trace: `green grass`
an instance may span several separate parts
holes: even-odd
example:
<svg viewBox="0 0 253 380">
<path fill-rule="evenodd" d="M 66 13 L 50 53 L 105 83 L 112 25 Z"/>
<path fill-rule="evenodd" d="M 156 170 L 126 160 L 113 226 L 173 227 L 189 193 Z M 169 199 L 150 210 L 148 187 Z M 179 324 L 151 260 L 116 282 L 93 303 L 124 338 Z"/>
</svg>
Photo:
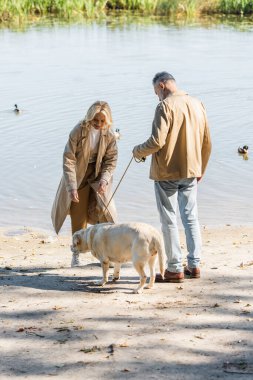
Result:
<svg viewBox="0 0 253 380">
<path fill-rule="evenodd" d="M 220 0 L 219 8 L 221 12 L 228 14 L 252 14 L 253 12 L 253 0 Z"/>
<path fill-rule="evenodd" d="M 253 14 L 253 0 L 0 0 L 0 20 L 7 20 L 17 16 L 19 17 L 31 15 L 54 15 L 68 17 L 78 14 L 88 18 L 94 18 L 104 16 L 111 10 L 126 10 L 141 13 L 145 15 L 167 15 L 178 14 L 193 15 L 199 13 L 213 13 L 238 14 Z"/>
</svg>

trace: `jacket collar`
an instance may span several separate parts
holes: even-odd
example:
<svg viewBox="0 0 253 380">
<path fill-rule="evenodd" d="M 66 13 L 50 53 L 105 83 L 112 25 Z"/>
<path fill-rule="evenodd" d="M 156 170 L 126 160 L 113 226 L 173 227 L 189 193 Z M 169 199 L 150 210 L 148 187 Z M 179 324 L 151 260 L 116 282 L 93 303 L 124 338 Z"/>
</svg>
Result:
<svg viewBox="0 0 253 380">
<path fill-rule="evenodd" d="M 185 93 L 187 92 L 180 90 L 175 91 L 173 94 L 172 94 L 167 97 L 176 96 L 181 96 L 188 95 L 188 93 Z"/>
</svg>

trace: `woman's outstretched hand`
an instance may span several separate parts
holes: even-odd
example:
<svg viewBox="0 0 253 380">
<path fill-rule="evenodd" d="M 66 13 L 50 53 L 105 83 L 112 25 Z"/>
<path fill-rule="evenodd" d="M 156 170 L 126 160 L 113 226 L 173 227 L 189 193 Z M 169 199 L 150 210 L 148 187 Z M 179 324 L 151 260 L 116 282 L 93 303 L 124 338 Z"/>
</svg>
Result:
<svg viewBox="0 0 253 380">
<path fill-rule="evenodd" d="M 79 203 L 79 200 L 78 191 L 74 189 L 70 192 L 71 201 L 78 203 Z"/>
<path fill-rule="evenodd" d="M 106 181 L 101 179 L 99 182 L 99 186 L 97 192 L 97 193 L 102 194 L 104 194 L 106 190 L 107 183 Z"/>
</svg>

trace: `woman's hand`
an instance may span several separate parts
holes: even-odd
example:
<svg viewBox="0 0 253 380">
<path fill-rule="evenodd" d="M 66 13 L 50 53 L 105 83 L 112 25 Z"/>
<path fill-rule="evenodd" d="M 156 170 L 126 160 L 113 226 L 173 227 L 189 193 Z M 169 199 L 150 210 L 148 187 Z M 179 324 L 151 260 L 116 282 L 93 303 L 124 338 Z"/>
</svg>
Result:
<svg viewBox="0 0 253 380">
<path fill-rule="evenodd" d="M 101 179 L 99 182 L 99 186 L 97 192 L 98 193 L 102 195 L 103 194 L 104 194 L 106 190 L 107 182 L 106 180 Z"/>
<path fill-rule="evenodd" d="M 71 201 L 78 203 L 79 203 L 79 200 L 78 191 L 74 189 L 73 188 L 70 192 Z"/>
</svg>

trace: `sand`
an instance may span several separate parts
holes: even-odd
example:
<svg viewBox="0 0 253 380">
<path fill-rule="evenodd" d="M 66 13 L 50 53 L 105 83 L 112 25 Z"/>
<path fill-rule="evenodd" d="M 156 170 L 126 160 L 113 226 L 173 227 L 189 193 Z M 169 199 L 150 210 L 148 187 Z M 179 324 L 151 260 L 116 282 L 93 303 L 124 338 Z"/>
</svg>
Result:
<svg viewBox="0 0 253 380">
<path fill-rule="evenodd" d="M 0 352 L 0 379 L 43 379 L 54 377 L 61 379 L 177 379 L 253 379 L 253 228 L 225 226 L 218 229 L 203 227 L 203 258 L 201 266 L 201 280 L 187 279 L 181 284 L 158 284 L 151 290 L 145 290 L 141 296 L 131 293 L 138 280 L 137 274 L 129 263 L 122 269 L 122 279 L 116 284 L 108 284 L 103 289 L 93 284 L 101 275 L 101 269 L 95 259 L 89 254 L 81 256 L 82 267 L 70 269 L 71 254 L 69 248 L 70 236 L 50 237 L 45 233 L 28 229 L 20 230 L 20 235 L 13 236 L 14 230 L 0 230 L 0 257 L 1 261 L 0 278 Z"/>
</svg>

